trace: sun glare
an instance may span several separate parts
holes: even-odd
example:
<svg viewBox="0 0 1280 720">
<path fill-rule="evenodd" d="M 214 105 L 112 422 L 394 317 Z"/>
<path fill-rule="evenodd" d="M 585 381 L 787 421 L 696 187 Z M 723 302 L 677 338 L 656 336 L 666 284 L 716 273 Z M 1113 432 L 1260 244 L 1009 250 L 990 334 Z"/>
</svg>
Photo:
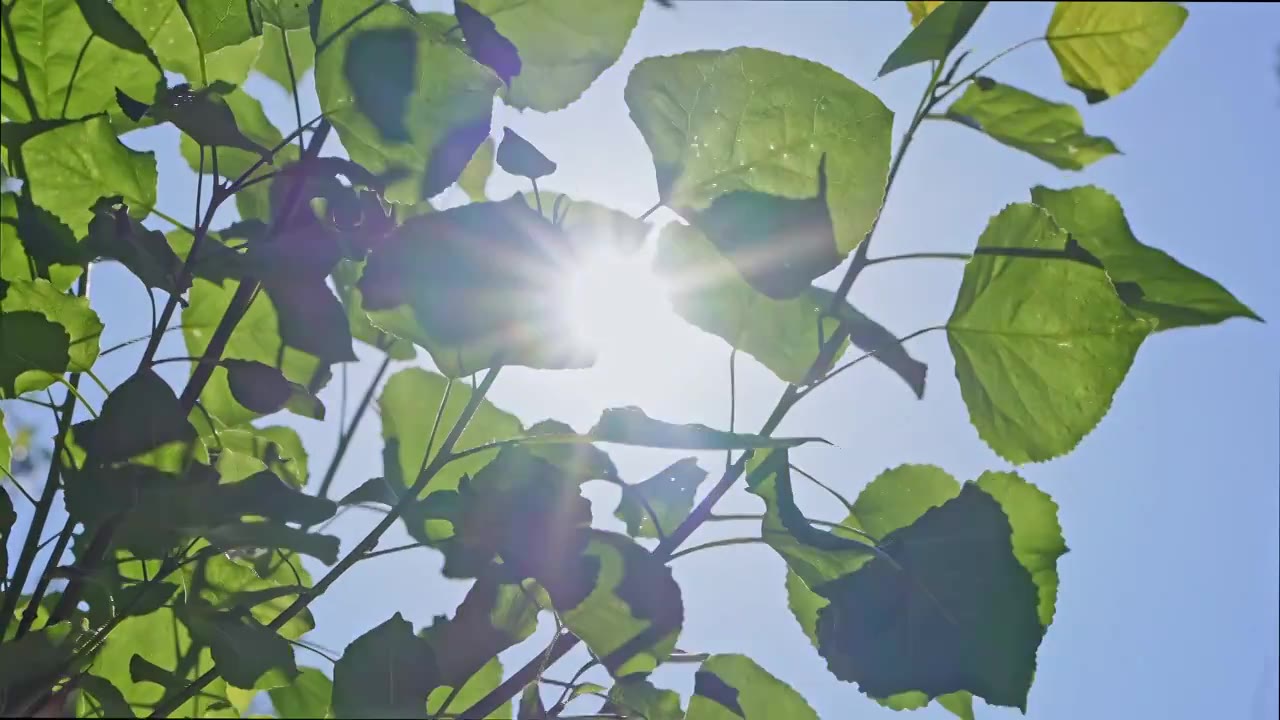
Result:
<svg viewBox="0 0 1280 720">
<path fill-rule="evenodd" d="M 677 328 L 663 282 L 652 270 L 652 249 L 647 247 L 628 255 L 611 249 L 603 249 L 585 258 L 571 275 L 565 287 L 564 308 L 569 318 L 575 342 L 598 353 L 600 363 L 613 364 L 621 358 L 636 362 L 647 362 L 664 353 L 662 349 Z"/>
</svg>

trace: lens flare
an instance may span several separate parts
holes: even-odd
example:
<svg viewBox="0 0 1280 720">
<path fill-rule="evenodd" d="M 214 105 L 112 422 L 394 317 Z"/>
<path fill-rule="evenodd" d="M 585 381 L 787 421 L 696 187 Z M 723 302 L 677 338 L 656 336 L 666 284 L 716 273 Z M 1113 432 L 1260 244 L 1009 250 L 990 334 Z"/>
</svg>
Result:
<svg viewBox="0 0 1280 720">
<path fill-rule="evenodd" d="M 581 259 L 568 277 L 562 302 L 576 343 L 599 354 L 601 361 L 626 357 L 636 361 L 656 357 L 676 326 L 676 318 L 670 307 L 666 286 L 652 270 L 652 249 L 647 247 L 629 254 L 606 248 L 597 251 Z"/>
</svg>

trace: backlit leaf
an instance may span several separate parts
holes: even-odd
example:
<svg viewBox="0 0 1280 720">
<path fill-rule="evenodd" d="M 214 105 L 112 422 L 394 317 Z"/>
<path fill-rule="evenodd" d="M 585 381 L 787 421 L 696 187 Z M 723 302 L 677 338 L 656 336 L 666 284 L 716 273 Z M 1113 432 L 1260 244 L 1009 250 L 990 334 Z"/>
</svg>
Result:
<svg viewBox="0 0 1280 720">
<path fill-rule="evenodd" d="M 0 339 L 5 347 L 0 352 L 0 394 L 11 399 L 27 392 L 48 387 L 64 372 L 69 362 L 70 341 L 65 329 L 35 311 L 4 311 L 0 316 Z"/>
<path fill-rule="evenodd" d="M 1158 322 L 1157 330 L 1189 326 L 1216 324 L 1232 317 L 1262 319 L 1217 282 L 1182 264 L 1163 251 L 1140 242 L 1134 236 L 1121 206 L 1114 196 L 1094 185 L 1057 190 L 1037 186 L 1031 192 L 1033 202 L 1047 210 L 1056 222 L 1087 250 L 1099 259 L 1131 309 Z M 1136 285 L 1127 295 L 1122 287 Z"/>
<path fill-rule="evenodd" d="M 996 453 L 1012 462 L 1043 461 L 1070 451 L 1103 418 L 1137 351 L 1154 324 L 1135 315 L 1124 305 L 1104 270 L 1069 259 L 1025 257 L 980 253 L 967 263 L 962 284 L 947 330 L 963 397 L 977 432 Z M 977 244 L 979 249 L 1022 249 L 1063 250 L 1068 237 L 1044 210 L 1029 204 L 1014 204 L 994 216 Z"/>
<path fill-rule="evenodd" d="M 119 202 L 119 198 L 103 198 L 93 207 L 94 217 L 89 223 L 88 234 L 83 243 L 85 252 L 99 259 L 109 259 L 118 261 L 131 271 L 146 287 L 160 289 L 170 293 L 184 292 L 186 288 L 177 286 L 182 265 L 162 232 L 146 228 L 128 215 L 128 208 Z"/>
<path fill-rule="evenodd" d="M 396 613 L 389 620 L 365 633 L 348 645 L 342 657 L 334 666 L 332 712 L 336 718 L 386 717 L 391 718 L 416 718 L 424 715 L 428 695 L 439 683 L 436 659 L 429 642 L 415 635 L 411 624 Z"/>
<path fill-rule="evenodd" d="M 292 719 L 319 718 L 326 717 L 330 709 L 333 686 L 332 681 L 321 671 L 315 668 L 305 667 L 299 669 L 299 675 L 291 682 L 283 686 L 270 689 L 269 693 L 272 705 L 281 718 Z"/>
<path fill-rule="evenodd" d="M 84 268 L 82 263 L 87 259 L 71 230 L 50 212 L 36 205 L 24 196 L 7 192 L 0 195 L 0 297 L 3 293 L 4 283 L 45 277 L 60 291 L 68 290 Z M 6 123 L 4 133 L 10 132 Z"/>
<path fill-rule="evenodd" d="M 905 3 L 910 14 L 912 27 L 916 27 L 932 12 L 943 4 L 942 0 L 907 0 Z"/>
<path fill-rule="evenodd" d="M 148 215 L 155 204 L 157 175 L 154 152 L 137 152 L 120 143 L 106 116 L 98 115 L 39 134 L 21 145 L 33 202 L 57 216 L 80 238 L 84 235 L 93 216 L 92 208 L 101 196 L 120 195 L 129 207 L 131 216 L 139 220 Z"/>
<path fill-rule="evenodd" d="M 846 301 L 833 303 L 834 294 L 820 288 L 812 288 L 810 295 L 820 300 L 824 312 L 833 306 L 835 316 L 841 320 L 853 346 L 865 353 L 873 353 L 872 357 L 899 376 L 910 388 L 917 398 L 923 397 L 927 372 L 926 364 L 915 359 L 910 355 L 894 333 L 867 316 Z"/>
<path fill-rule="evenodd" d="M 717 197 L 735 191 L 751 191 L 792 198 L 813 197 L 820 156 L 827 155 L 828 202 L 839 254 L 844 256 L 862 240 L 880 210 L 889 161 L 892 113 L 872 94 L 826 66 L 760 49 L 740 48 L 724 51 L 700 51 L 643 60 L 632 71 L 626 87 L 626 102 L 653 156 L 660 196 L 667 205 L 681 212 L 703 210 Z"/>
<path fill-rule="evenodd" d="M 223 98 L 233 91 L 219 84 L 200 89 L 193 89 L 190 85 L 183 84 L 172 87 L 158 96 L 148 112 L 159 121 L 172 123 L 199 145 L 210 147 L 226 147 L 254 153 L 268 160 L 271 154 L 269 149 L 247 137 L 238 127 L 236 115 Z"/>
<path fill-rule="evenodd" d="M 252 4 L 243 0 L 199 0 L 201 1 L 184 3 L 183 7 L 194 33 L 201 52 L 208 54 L 225 47 L 239 44 L 262 33 L 261 21 L 251 12 Z"/>
<path fill-rule="evenodd" d="M 1185 22 L 1188 11 L 1179 4 L 1170 2 L 1058 2 L 1045 34 L 1067 84 L 1081 91 L 1090 104 L 1103 101 L 1131 87 L 1156 60 Z"/>
<path fill-rule="evenodd" d="M 323 4 L 318 33 L 322 44 L 359 14 L 363 16 L 330 43 L 316 59 L 316 84 L 322 110 L 328 113 L 350 158 L 379 176 L 393 171 L 404 175 L 388 188 L 388 199 L 409 204 L 440 192 L 453 183 L 488 132 L 465 136 L 471 146 L 453 154 L 462 156 L 450 178 L 442 170 L 427 184 L 425 175 L 438 149 L 454 131 L 482 124 L 487 128 L 494 94 L 501 80 L 447 41 L 440 31 L 395 4 L 384 4 L 365 14 L 369 4 L 355 0 L 337 0 Z"/>
<path fill-rule="evenodd" d="M 1057 516 L 1058 506 L 1049 495 L 1014 473 L 985 472 L 975 482 L 976 486 L 986 492 L 1000 504 L 1009 520 L 1012 530 L 1012 547 L 1015 556 L 1031 576 L 1038 590 L 1038 614 L 1041 624 L 1046 628 L 1053 622 L 1058 588 L 1057 559 L 1068 551 Z"/>
<path fill-rule="evenodd" d="M 332 276 L 336 293 L 346 309 L 351 334 L 353 339 L 378 348 L 396 360 L 409 360 L 416 356 L 415 346 L 409 341 L 391 336 L 374 327 L 364 309 L 362 294 L 357 286 L 364 267 L 363 262 L 343 261 L 335 269 Z"/>
<path fill-rule="evenodd" d="M 470 675 L 455 681 L 463 683 L 455 696 L 453 686 L 445 684 L 434 689 L 428 697 L 427 710 L 429 716 L 447 713 L 455 713 L 474 704 L 498 687 L 503 679 L 503 668 L 497 657 L 493 657 L 478 670 Z M 510 701 L 486 716 L 485 720 L 506 720 L 511 717 Z M 433 644 L 438 653 L 452 652 L 452 648 L 438 644 Z M 429 628 L 422 633 L 430 642 L 433 628 Z M 441 664 L 452 664 L 452 660 L 441 660 Z M 446 699 L 453 698 L 448 707 L 444 705 Z M 441 672 L 442 680 L 447 674 L 442 668 Z M 437 616 L 437 624 L 444 619 Z"/>
<path fill-rule="evenodd" d="M 510 82 L 510 87 L 504 94 L 504 102 L 511 107 L 549 112 L 564 108 L 579 97 L 601 73 L 617 61 L 637 21 L 643 6 L 643 0 L 617 0 L 593 5 L 588 9 L 575 0 L 471 0 L 469 5 L 494 23 L 499 34 L 514 44 L 519 56 L 520 72 Z"/>
<path fill-rule="evenodd" d="M 674 691 L 657 688 L 646 679 L 627 677 L 616 682 L 609 691 L 610 702 L 630 716 L 644 718 L 644 720 L 681 720 L 685 717 L 681 703 L 680 695 Z"/>
<path fill-rule="evenodd" d="M 912 31 L 888 57 L 878 73 L 881 77 L 899 69 L 930 61 L 943 61 L 965 36 L 985 8 L 988 3 L 966 0 L 949 0 L 930 11 L 917 23 Z M 913 21 L 917 12 L 913 7 Z"/>
<path fill-rule="evenodd" d="M 297 674 L 292 648 L 286 640 L 251 617 L 238 616 L 232 613 L 215 611 L 212 607 L 199 603 L 186 603 L 179 615 L 196 641 L 209 646 L 217 670 L 231 685 L 242 688 L 276 687 L 290 683 Z"/>
<path fill-rule="evenodd" d="M 817 629 L 820 649 L 834 675 L 842 680 L 858 683 L 863 692 L 877 698 L 908 691 L 920 691 L 930 698 L 962 690 L 971 692 L 991 704 L 1024 708 L 1035 667 L 1035 657 L 1044 629 L 1037 616 L 1036 585 L 1012 552 L 1010 524 L 998 502 L 975 485 L 966 485 L 957 497 L 924 513 L 911 525 L 885 536 L 879 545 L 893 560 L 877 557 L 858 570 L 815 589 L 831 602 L 820 611 Z"/>
<path fill-rule="evenodd" d="M 672 449 L 701 450 L 718 450 L 789 447 L 811 442 L 831 443 L 816 437 L 776 438 L 759 435 L 721 431 L 699 424 L 675 424 L 651 418 L 638 406 L 605 409 L 596 424 L 586 435 L 595 441 Z"/>
<path fill-rule="evenodd" d="M 134 27 L 153 50 L 164 69 L 183 74 L 192 83 L 202 82 L 200 50 L 195 41 L 195 35 L 179 3 L 171 0 L 114 0 L 113 4 L 118 12 Z"/>
<path fill-rule="evenodd" d="M 282 134 L 268 119 L 259 101 L 239 88 L 220 97 L 221 108 L 230 114 L 230 124 L 243 138 L 252 152 L 238 147 L 218 147 L 219 173 L 225 179 L 234 180 L 246 172 L 262 158 L 259 150 L 273 148 L 282 140 Z M 201 150 L 196 138 L 184 132 L 180 142 L 181 153 L 193 171 L 201 168 Z M 271 184 L 264 182 L 237 193 L 237 207 L 242 209 L 242 216 L 248 218 L 254 217 L 262 219 L 270 213 L 266 207 L 255 212 L 245 212 L 244 204 L 250 202 L 256 189 L 264 194 Z M 281 149 L 274 157 L 275 166 L 266 164 L 251 175 L 247 179 L 260 177 L 297 158 L 298 152 L 296 146 L 290 145 Z M 204 149 L 203 172 L 209 175 L 213 172 L 212 153 L 210 149 Z"/>
<path fill-rule="evenodd" d="M 652 477 L 640 483 L 625 486 L 621 495 L 615 516 L 626 523 L 628 534 L 634 537 L 645 537 L 658 538 L 670 533 L 686 518 L 692 509 L 697 488 L 708 474 L 698 466 L 695 458 L 683 458 Z"/>
<path fill-rule="evenodd" d="M 685 720 L 770 720 L 783 717 L 798 720 L 817 720 L 817 714 L 796 691 L 744 655 L 718 654 L 704 661 L 695 675 L 694 692 L 690 699 Z"/>
<path fill-rule="evenodd" d="M 486 200 L 485 187 L 494 167 L 495 157 L 494 144 L 492 138 L 486 138 L 479 148 L 468 162 L 458 179 L 458 185 L 467 195 L 472 202 L 479 202 Z"/>
<path fill-rule="evenodd" d="M 514 175 L 528 177 L 534 179 L 555 173 L 556 164 L 548 159 L 533 145 L 509 128 L 505 128 L 503 138 L 496 155 L 497 163 L 507 172 Z"/>
<path fill-rule="evenodd" d="M 292 59 L 295 82 L 303 83 L 305 73 L 313 66 L 315 57 L 315 48 L 309 32 L 305 25 L 299 29 L 283 30 L 273 24 L 264 27 L 262 49 L 258 56 L 254 69 L 266 76 L 287 92 L 292 92 L 289 70 L 285 55 L 285 38 L 287 37 L 289 57 Z"/>
<path fill-rule="evenodd" d="M 521 63 L 519 54 L 512 42 L 498 32 L 493 21 L 462 0 L 455 0 L 454 4 L 457 21 L 472 57 L 493 70 L 505 84 L 510 85 L 512 78 L 521 73 Z"/>
<path fill-rule="evenodd" d="M 122 461 L 172 443 L 192 443 L 197 437 L 195 429 L 189 422 L 172 388 L 151 369 L 142 369 L 119 385 L 103 403 L 98 417 L 75 425 L 76 439 L 94 461 L 104 463 Z"/>
<path fill-rule="evenodd" d="M 46 280 L 12 281 L 0 302 L 0 317 L 6 317 L 4 350 L 0 354 L 19 373 L 28 370 L 39 370 L 23 377 L 12 389 L 19 394 L 48 387 L 64 370 L 73 372 L 89 370 L 97 359 L 103 325 L 90 306 L 88 299 L 64 294 Z M 2 383 L 13 382 L 12 377 Z"/>
<path fill-rule="evenodd" d="M 1120 152 L 1108 138 L 1086 135 L 1079 112 L 1069 104 L 1052 102 L 1013 87 L 982 78 L 967 87 L 963 95 L 948 108 L 946 117 L 985 133 L 1002 144 L 1022 150 L 1061 169 L 1080 170 L 1102 158 Z"/>
</svg>

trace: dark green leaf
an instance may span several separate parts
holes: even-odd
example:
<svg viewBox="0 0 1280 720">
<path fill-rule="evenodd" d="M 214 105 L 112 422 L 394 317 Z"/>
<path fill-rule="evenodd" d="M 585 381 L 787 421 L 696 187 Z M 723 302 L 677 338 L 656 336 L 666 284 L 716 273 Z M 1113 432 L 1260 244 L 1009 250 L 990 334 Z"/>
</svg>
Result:
<svg viewBox="0 0 1280 720">
<path fill-rule="evenodd" d="M 890 55 L 878 73 L 880 77 L 902 68 L 929 61 L 943 62 L 966 35 L 986 6 L 987 2 L 973 2 L 965 0 L 950 0 L 944 2 L 925 17 Z"/>
<path fill-rule="evenodd" d="M 923 397 L 928 365 L 911 357 L 895 334 L 864 314 L 847 301 L 834 302 L 835 316 L 843 322 L 843 327 L 854 347 L 866 353 L 873 353 L 875 359 L 903 379 L 919 399 Z M 809 295 L 821 301 L 823 312 L 833 306 L 834 294 L 820 288 L 812 288 Z"/>
<path fill-rule="evenodd" d="M 348 645 L 342 657 L 334 667 L 332 711 L 336 718 L 386 717 L 391 718 L 415 718 L 424 716 L 427 698 L 431 691 L 440 684 L 435 656 L 429 642 L 415 635 L 411 624 L 396 613 L 389 620 L 367 632 Z"/>
<path fill-rule="evenodd" d="M 144 368 L 119 385 L 106 399 L 97 418 L 79 423 L 75 427 L 77 441 L 95 462 L 103 464 L 122 461 L 173 443 L 187 444 L 197 440 L 197 433 L 188 420 L 172 388 L 152 370 Z"/>
<path fill-rule="evenodd" d="M 1092 105 L 1130 88 L 1153 64 L 1184 23 L 1188 13 L 1180 4 L 1169 2 L 1129 3 L 1080 2 L 1058 2 L 1045 34 L 1067 84 L 1081 91 Z"/>
<path fill-rule="evenodd" d="M 487 115 L 472 122 L 460 125 L 450 130 L 433 149 L 424 174 L 421 199 L 425 201 L 443 191 L 460 179 L 462 174 L 484 142 L 489 139 L 491 118 Z"/>
<path fill-rule="evenodd" d="M 556 169 L 556 164 L 547 158 L 530 143 L 508 127 L 504 129 L 504 135 L 497 151 L 497 163 L 508 173 L 533 179 L 552 174 Z"/>
<path fill-rule="evenodd" d="M 1038 613 L 1041 624 L 1046 628 L 1053 622 L 1058 587 L 1057 560 L 1068 551 L 1057 516 L 1058 506 L 1050 496 L 1013 473 L 986 472 L 977 479 L 976 485 L 996 500 L 1001 506 L 1008 518 L 1012 529 L 1012 544 L 1014 555 L 1028 572 L 1038 589 Z"/>
<path fill-rule="evenodd" d="M 716 430 L 700 424 L 674 424 L 650 418 L 638 406 L 604 409 L 599 420 L 587 436 L 594 441 L 674 449 L 701 450 L 718 450 L 791 447 L 811 442 L 831 443 L 817 437 L 777 438 Z"/>
<path fill-rule="evenodd" d="M 817 720 L 818 716 L 800 695 L 788 685 L 772 675 L 746 656 L 729 654 L 717 654 L 706 660 L 695 674 L 695 685 L 684 720 L 730 720 L 735 717 L 744 720 L 771 720 L 784 717 L 794 720 Z"/>
<path fill-rule="evenodd" d="M 84 674 L 77 683 L 77 687 L 82 694 L 80 702 L 83 709 L 86 701 L 83 695 L 87 695 L 92 698 L 92 705 L 101 710 L 101 717 L 126 718 L 137 717 L 119 689 L 108 680 L 93 674 Z M 78 715 L 82 717 L 88 714 L 82 710 Z"/>
<path fill-rule="evenodd" d="M 726 51 L 701 51 L 643 60 L 630 72 L 625 100 L 653 156 L 660 196 L 667 205 L 682 212 L 703 210 L 718 197 L 735 191 L 750 191 L 791 198 L 813 198 L 819 159 L 825 154 L 829 204 L 839 256 L 845 255 L 860 243 L 880 211 L 889 163 L 892 113 L 872 94 L 830 68 L 809 61 L 759 49 L 739 48 Z"/>
<path fill-rule="evenodd" d="M 269 694 L 273 707 L 280 717 L 290 719 L 321 718 L 326 717 L 330 709 L 333 686 L 331 680 L 321 671 L 315 668 L 303 667 L 296 678 L 290 683 L 284 686 L 270 689 Z"/>
<path fill-rule="evenodd" d="M 262 33 L 261 22 L 251 12 L 251 3 L 244 0 L 199 0 L 181 4 L 187 16 L 201 52 L 208 54 L 225 47 L 239 44 Z"/>
<path fill-rule="evenodd" d="M 610 701 L 630 715 L 649 720 L 681 720 L 685 717 L 679 694 L 673 691 L 660 689 L 651 684 L 647 679 L 627 677 L 616 682 L 609 691 Z"/>
<path fill-rule="evenodd" d="M 268 119 L 259 101 L 241 89 L 217 96 L 224 126 L 227 122 L 245 140 L 238 146 L 223 146 L 218 149 L 219 173 L 224 179 L 233 180 L 245 173 L 262 158 L 261 150 L 275 147 L 282 139 L 282 134 Z M 270 213 L 267 207 L 257 207 L 261 202 L 259 195 L 266 197 L 275 183 L 265 181 L 236 194 L 237 207 L 242 209 L 241 217 L 262 219 Z M 196 137 L 184 133 L 180 142 L 181 153 L 192 170 L 201 170 L 201 149 Z M 282 167 L 299 156 L 296 146 L 289 145 L 282 148 L 275 156 L 275 166 Z M 204 152 L 203 172 L 209 175 L 213 173 L 212 152 L 207 148 Z M 270 165 L 264 165 L 246 179 L 256 179 L 275 169 Z"/>
<path fill-rule="evenodd" d="M 346 309 L 352 338 L 382 350 L 395 360 L 410 360 L 416 357 L 416 350 L 412 342 L 391 336 L 374 327 L 364 309 L 362 295 L 357 286 L 364 267 L 363 262 L 342 261 L 335 270 L 332 277 L 337 294 Z"/>
<path fill-rule="evenodd" d="M 504 93 L 504 102 L 511 107 L 549 112 L 564 108 L 579 97 L 602 72 L 617 61 L 641 13 L 644 0 L 617 0 L 593 5 L 588 11 L 576 0 L 471 0 L 470 6 L 493 22 L 499 35 L 513 43 L 518 53 L 519 75 L 509 81 L 510 88 Z M 487 65 L 493 52 L 486 49 L 485 53 L 475 56 Z M 514 69 L 509 67 L 502 70 L 494 69 L 501 75 Z"/>
<path fill-rule="evenodd" d="M 367 480 L 354 490 L 343 496 L 339 502 L 342 506 L 362 504 L 380 504 L 389 507 L 395 505 L 398 499 L 398 490 L 391 487 L 383 477 L 375 477 Z"/>
<path fill-rule="evenodd" d="M 486 679 L 496 668 L 497 682 L 501 681 L 501 666 L 496 666 L 496 655 L 528 638 L 535 631 L 538 606 L 532 601 L 537 587 L 530 583 L 501 585 L 490 579 L 481 578 L 474 584 L 458 607 L 453 618 L 438 617 L 433 625 L 421 634 L 436 651 L 439 665 L 441 687 L 449 687 L 457 683 L 465 683 L 455 705 L 450 706 L 454 713 L 471 706 L 479 697 L 462 698 L 463 694 L 470 694 L 480 686 L 487 684 Z M 433 698 L 438 705 L 444 700 Z M 511 715 L 509 709 L 501 717 Z"/>
<path fill-rule="evenodd" d="M 213 545 L 227 551 L 264 548 L 285 549 L 316 558 L 326 565 L 332 565 L 337 562 L 340 545 L 337 536 L 310 533 L 283 524 L 271 522 L 234 522 L 216 526 L 205 531 L 205 535 Z"/>
<path fill-rule="evenodd" d="M 154 153 L 134 151 L 119 142 L 106 116 L 98 115 L 35 136 L 23 144 L 22 151 L 33 201 L 61 219 L 78 238 L 87 232 L 95 203 L 103 196 L 120 195 L 129 207 L 131 216 L 138 220 L 148 215 L 155 204 L 157 174 Z"/>
<path fill-rule="evenodd" d="M 453 378 L 502 363 L 539 368 L 587 367 L 593 359 L 587 350 L 577 347 L 562 307 L 563 285 L 573 265 L 571 238 L 524 203 L 518 195 L 505 201 L 475 203 L 413 218 L 398 228 L 396 233 L 370 255 L 360 285 L 364 306 L 376 326 L 396 336 L 409 339 L 428 350 L 438 368 Z M 493 257 L 504 257 L 503 263 L 493 263 Z"/>
<path fill-rule="evenodd" d="M 1047 210 L 1059 225 L 1086 250 L 1098 258 L 1117 287 L 1132 283 L 1141 290 L 1132 297 L 1122 296 L 1133 310 L 1158 322 L 1157 330 L 1188 326 L 1214 324 L 1233 317 L 1262 319 L 1215 281 L 1183 265 L 1163 251 L 1143 244 L 1134 237 L 1121 205 L 1112 195 L 1094 185 L 1057 190 L 1038 186 L 1032 189 L 1032 201 Z"/>
<path fill-rule="evenodd" d="M 217 670 L 230 684 L 240 688 L 253 689 L 276 687 L 287 684 L 298 674 L 291 647 L 287 641 L 252 617 L 217 611 L 208 605 L 188 603 L 179 615 L 192 634 L 193 639 L 209 647 Z"/>
<path fill-rule="evenodd" d="M 435 194 L 452 184 L 489 132 L 475 133 L 468 129 L 480 125 L 487 127 L 499 78 L 446 41 L 441 31 L 398 6 L 387 2 L 366 13 L 369 5 L 353 2 L 329 2 L 320 10 L 318 37 L 330 43 L 317 59 L 316 84 L 321 109 L 328 114 L 351 159 L 380 176 L 395 173 L 402 176 L 387 189 L 388 200 L 410 204 Z M 436 161 L 435 177 L 428 184 L 425 177 L 441 145 L 451 151 L 449 162 Z M 462 140 L 445 142 L 460 129 Z"/>
<path fill-rule="evenodd" d="M 83 243 L 85 251 L 94 257 L 115 260 L 126 266 L 146 287 L 160 289 L 170 293 L 183 293 L 188 288 L 177 285 L 183 262 L 176 256 L 162 232 L 148 229 L 129 216 L 127 207 L 118 198 L 101 198 L 93 208 L 94 217 L 88 224 L 88 234 Z"/>
<path fill-rule="evenodd" d="M 263 47 L 253 68 L 266 76 L 286 91 L 292 93 L 292 89 L 287 60 L 285 54 L 285 43 L 287 37 L 288 55 L 292 61 L 295 82 L 302 83 L 305 73 L 314 65 L 315 47 L 305 23 L 300 29 L 282 30 L 273 24 L 264 27 Z"/>
<path fill-rule="evenodd" d="M 280 337 L 284 344 L 315 357 L 324 365 L 356 360 L 345 309 L 322 277 L 275 274 L 263 278 L 263 286 L 276 310 Z"/>
<path fill-rule="evenodd" d="M 979 253 L 967 264 L 960 292 L 947 328 L 963 398 L 977 432 L 995 452 L 1011 462 L 1043 461 L 1070 451 L 1106 414 L 1113 396 L 1153 323 L 1137 316 L 1124 305 L 1104 270 L 1073 260 Z M 978 249 L 1062 251 L 1069 238 L 1043 209 L 1029 204 L 1014 204 L 994 217 L 978 242 Z"/>
<path fill-rule="evenodd" d="M 0 197 L 0 297 L 4 297 L 4 283 L 42 278 L 50 280 L 58 291 L 66 291 L 83 270 L 83 264 L 87 259 L 71 230 L 54 215 L 34 204 L 26 196 L 13 193 L 2 193 Z M 3 131 L 7 140 L 10 124 L 5 124 Z"/>
<path fill-rule="evenodd" d="M 0 396 L 13 398 L 28 392 L 48 387 L 68 367 L 70 343 L 66 330 L 37 312 L 4 310 L 0 315 L 0 339 L 3 349 L 0 353 Z"/>
<path fill-rule="evenodd" d="M 282 409 L 292 393 L 293 386 L 279 369 L 259 362 L 240 360 L 224 360 L 220 363 L 227 371 L 228 386 L 233 397 L 242 405 L 256 413 L 267 415 Z"/>
<path fill-rule="evenodd" d="M 472 57 L 490 68 L 509 86 L 513 77 L 521 73 L 521 60 L 516 47 L 496 29 L 494 22 L 468 4 L 459 0 L 455 0 L 455 13 L 457 21 Z"/>
<path fill-rule="evenodd" d="M 492 138 L 486 138 L 468 162 L 458 178 L 458 185 L 467 195 L 472 202 L 480 202 L 486 199 L 485 187 L 493 169 L 495 158 L 494 144 Z"/>
<path fill-rule="evenodd" d="M 20 281 L 9 284 L 7 292 L 0 301 L 0 311 L 7 313 L 32 312 L 43 316 L 46 320 L 59 326 L 64 330 L 69 340 L 67 351 L 68 362 L 64 369 L 74 372 L 89 370 L 98 357 L 100 336 L 103 330 L 103 326 L 97 315 L 90 307 L 88 299 L 63 294 L 47 281 L 37 280 L 30 282 Z M 41 380 L 44 384 L 30 389 L 38 389 L 46 386 L 54 380 L 45 375 Z"/>
<path fill-rule="evenodd" d="M 531 454 L 541 458 L 560 468 L 573 482 L 580 483 L 595 479 L 618 481 L 619 477 L 617 469 L 609 455 L 592 444 L 577 441 L 576 434 L 569 425 L 553 420 L 543 420 L 529 427 L 525 435 L 531 440 L 523 446 Z M 547 436 L 548 442 L 539 442 L 539 436 Z M 557 442 L 557 440 L 570 440 L 566 442 Z"/>
<path fill-rule="evenodd" d="M 626 523 L 628 534 L 634 537 L 664 537 L 680 525 L 692 509 L 697 488 L 708 474 L 698 466 L 695 458 L 683 458 L 652 477 L 638 484 L 624 486 L 615 515 Z"/>
<path fill-rule="evenodd" d="M 707 209 L 692 216 L 692 221 L 733 265 L 754 289 L 775 300 L 795 298 L 808 290 L 814 280 L 838 266 L 843 258 L 837 247 L 827 202 L 826 154 L 819 156 L 817 164 L 817 193 L 813 196 L 798 199 L 749 190 L 733 191 L 715 198 Z"/>
<path fill-rule="evenodd" d="M 984 133 L 1001 143 L 1024 151 L 1061 169 L 1080 170 L 1102 158 L 1120 152 L 1108 138 L 1086 135 L 1079 112 L 1069 104 L 1052 102 L 1013 87 L 991 81 L 971 83 L 963 95 L 947 109 L 947 117 Z"/>
<path fill-rule="evenodd" d="M 0 71 L 7 79 L 26 78 L 38 118 L 80 118 L 106 111 L 115 112 L 115 86 L 120 85 L 131 95 L 147 101 L 153 98 L 162 74 L 138 45 L 139 37 L 124 38 L 128 31 L 109 3 L 80 2 L 76 0 L 52 0 L 41 3 L 17 3 L 5 9 L 6 32 L 2 34 L 4 51 L 0 55 Z M 22 92 L 5 82 L 5 90 L 0 93 L 0 111 L 6 119 L 21 122 L 33 119 Z M 27 170 L 32 170 L 35 163 L 26 156 Z M 22 62 L 25 72 L 19 75 L 16 64 Z M 91 22 L 82 9 L 90 10 Z M 89 207 L 91 199 L 80 207 Z"/>
<path fill-rule="evenodd" d="M 246 136 L 238 126 L 235 113 L 222 97 L 231 92 L 233 88 L 227 88 L 225 92 L 216 84 L 202 89 L 194 89 L 188 84 L 177 85 L 159 96 L 148 112 L 159 121 L 171 122 L 199 145 L 209 147 L 218 146 L 238 149 L 257 154 L 269 161 L 271 157 L 270 150 Z"/>
<path fill-rule="evenodd" d="M 30 632 L 19 639 L 8 639 L 0 648 L 0 712 L 17 717 L 24 707 L 18 703 L 32 700 L 31 694 L 37 685 L 51 684 L 65 673 L 72 672 L 79 664 L 75 659 L 75 643 L 79 634 L 70 622 L 64 622 Z"/>
</svg>

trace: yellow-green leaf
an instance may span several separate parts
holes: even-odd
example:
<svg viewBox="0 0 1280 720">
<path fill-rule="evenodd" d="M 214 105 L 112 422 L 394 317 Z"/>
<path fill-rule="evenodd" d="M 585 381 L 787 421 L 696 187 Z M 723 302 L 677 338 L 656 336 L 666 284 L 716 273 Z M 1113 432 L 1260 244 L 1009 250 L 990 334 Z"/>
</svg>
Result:
<svg viewBox="0 0 1280 720">
<path fill-rule="evenodd" d="M 1131 87 L 1154 63 L 1185 22 L 1188 12 L 1181 4 L 1169 2 L 1058 2 L 1046 32 L 1046 37 L 1068 85 L 1080 90 L 1091 104 L 1108 99 Z"/>
</svg>

